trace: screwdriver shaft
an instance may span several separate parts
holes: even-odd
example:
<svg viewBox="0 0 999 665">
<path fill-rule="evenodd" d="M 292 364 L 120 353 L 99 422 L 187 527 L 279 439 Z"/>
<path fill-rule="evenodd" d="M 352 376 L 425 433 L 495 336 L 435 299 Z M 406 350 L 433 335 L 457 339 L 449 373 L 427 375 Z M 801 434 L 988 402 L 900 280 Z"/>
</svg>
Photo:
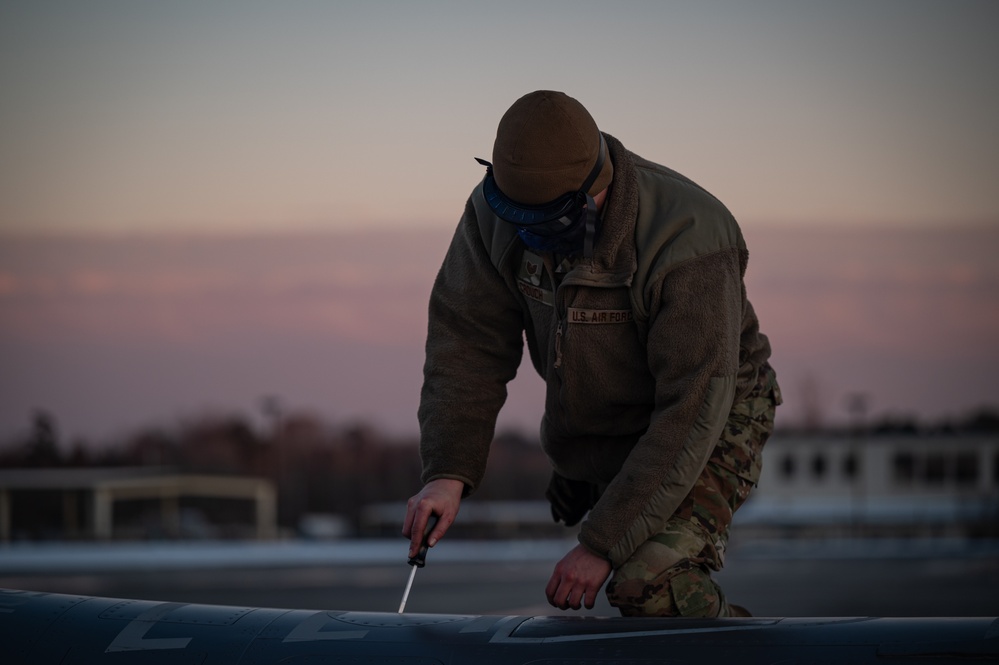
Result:
<svg viewBox="0 0 999 665">
<path fill-rule="evenodd" d="M 405 588 L 399 608 L 398 613 L 402 614 L 408 600 L 418 566 L 413 565 Z"/>
</svg>

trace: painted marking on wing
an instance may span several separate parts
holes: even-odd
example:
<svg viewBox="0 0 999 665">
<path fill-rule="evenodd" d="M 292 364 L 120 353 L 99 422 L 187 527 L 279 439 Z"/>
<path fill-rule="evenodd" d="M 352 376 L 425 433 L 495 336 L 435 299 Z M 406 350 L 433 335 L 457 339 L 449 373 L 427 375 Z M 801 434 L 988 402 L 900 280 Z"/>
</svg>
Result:
<svg viewBox="0 0 999 665">
<path fill-rule="evenodd" d="M 127 625 L 116 637 L 104 653 L 127 651 L 182 649 L 187 647 L 192 638 L 154 638 L 146 639 L 145 634 L 163 617 L 175 609 L 184 605 L 177 603 L 162 603 L 154 606 L 141 614 Z"/>
<path fill-rule="evenodd" d="M 325 631 L 321 629 L 336 621 L 323 612 L 319 612 L 304 620 L 297 626 L 284 638 L 283 642 L 302 642 L 309 641 L 362 639 L 368 634 L 368 630 L 344 631 Z"/>
<path fill-rule="evenodd" d="M 715 626 L 699 628 L 681 629 L 665 629 L 642 631 L 628 631 L 563 635 L 554 635 L 539 637 L 519 637 L 512 634 L 518 626 L 514 626 L 510 632 L 503 633 L 497 632 L 489 642 L 496 643 L 542 643 L 579 642 L 642 637 L 670 636 L 684 634 L 711 633 L 747 631 L 757 630 L 768 628 L 778 622 L 773 620 L 768 620 L 757 623 L 728 626 Z"/>
</svg>

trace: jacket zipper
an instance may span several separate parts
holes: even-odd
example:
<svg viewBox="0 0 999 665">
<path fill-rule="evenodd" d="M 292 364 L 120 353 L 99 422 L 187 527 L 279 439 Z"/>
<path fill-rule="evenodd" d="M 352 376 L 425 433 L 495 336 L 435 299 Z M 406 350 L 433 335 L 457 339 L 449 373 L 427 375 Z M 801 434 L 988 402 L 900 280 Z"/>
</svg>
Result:
<svg viewBox="0 0 999 665">
<path fill-rule="evenodd" d="M 564 429 L 566 425 L 565 420 L 567 412 L 564 371 L 562 365 L 562 352 L 563 340 L 567 329 L 564 302 L 564 292 L 562 287 L 566 275 L 561 275 L 562 280 L 558 279 L 555 266 L 550 255 L 544 258 L 545 266 L 549 273 L 553 289 L 553 309 L 557 322 L 554 339 L 554 349 L 555 357 L 552 367 L 554 371 L 554 377 L 557 382 L 557 391 L 558 409 L 556 413 L 550 415 L 560 421 L 557 427 Z"/>
<path fill-rule="evenodd" d="M 565 337 L 569 329 L 568 324 L 568 313 L 564 303 L 564 287 L 587 285 L 586 281 L 571 278 L 570 273 L 565 273 L 561 280 L 556 280 L 554 267 L 547 257 L 545 263 L 553 285 L 553 308 L 555 312 L 557 323 L 555 334 L 555 359 L 552 367 L 557 370 L 562 369 L 562 349 Z"/>
<path fill-rule="evenodd" d="M 557 370 L 561 369 L 562 363 L 562 343 L 566 328 L 566 318 L 564 314 L 563 298 L 562 293 L 562 285 L 566 275 L 562 275 L 562 280 L 557 279 L 556 267 L 550 255 L 544 257 L 544 264 L 549 273 L 549 277 L 553 288 L 553 308 L 557 322 L 554 341 L 555 349 L 555 359 L 552 367 Z"/>
<path fill-rule="evenodd" d="M 563 322 L 561 318 L 559 318 L 558 325 L 555 334 L 555 360 L 553 366 L 556 369 L 560 369 L 562 360 L 561 353 L 561 346 L 563 331 Z"/>
<path fill-rule="evenodd" d="M 567 309 L 564 304 L 565 298 L 565 288 L 574 286 L 613 287 L 621 286 L 617 284 L 594 284 L 590 281 L 571 277 L 571 270 L 563 275 L 561 280 L 557 280 L 555 268 L 551 255 L 546 255 L 543 259 L 545 268 L 548 272 L 553 288 L 553 308 L 557 322 L 554 339 L 554 347 L 555 358 L 552 366 L 557 384 L 558 414 L 551 414 L 551 417 L 556 417 L 560 420 L 564 420 L 568 412 L 566 402 L 566 378 L 563 366 L 563 347 L 565 343 L 565 337 L 569 330 Z M 564 427 L 566 423 L 562 422 L 559 426 Z"/>
</svg>

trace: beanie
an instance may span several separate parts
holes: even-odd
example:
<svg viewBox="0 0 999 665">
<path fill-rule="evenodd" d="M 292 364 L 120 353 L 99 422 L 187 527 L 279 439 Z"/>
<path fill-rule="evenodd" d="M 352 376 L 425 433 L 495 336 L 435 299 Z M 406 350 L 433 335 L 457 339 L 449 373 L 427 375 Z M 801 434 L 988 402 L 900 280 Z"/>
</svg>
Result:
<svg viewBox="0 0 999 665">
<path fill-rule="evenodd" d="M 599 129 L 589 113 L 577 100 L 561 92 L 549 91 L 535 91 L 520 98 L 509 108 L 500 120 L 493 149 L 493 173 L 498 187 L 504 195 L 516 202 L 528 205 L 539 205 L 580 189 L 596 164 L 600 145 Z M 592 197 L 610 185 L 613 174 L 613 165 L 608 157 L 588 192 Z"/>
</svg>

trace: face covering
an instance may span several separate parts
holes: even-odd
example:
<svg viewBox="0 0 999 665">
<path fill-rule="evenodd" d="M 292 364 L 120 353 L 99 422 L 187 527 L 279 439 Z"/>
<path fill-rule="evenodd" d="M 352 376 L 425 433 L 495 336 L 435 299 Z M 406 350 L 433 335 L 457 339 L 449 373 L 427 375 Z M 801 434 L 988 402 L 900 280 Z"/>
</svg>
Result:
<svg viewBox="0 0 999 665">
<path fill-rule="evenodd" d="M 595 218 L 592 222 L 592 229 L 589 228 L 588 218 L 591 210 L 595 213 L 596 206 L 590 197 L 590 201 L 580 213 L 575 220 L 558 232 L 545 235 L 533 232 L 529 227 L 518 227 L 518 235 L 527 247 L 538 251 L 547 252 L 574 257 L 579 256 L 592 257 L 592 248 L 599 230 Z"/>
<path fill-rule="evenodd" d="M 528 247 L 536 250 L 572 256 L 592 257 L 593 249 L 597 234 L 597 206 L 587 191 L 599 174 L 606 158 L 606 144 L 601 134 L 599 152 L 595 165 L 579 190 L 575 192 L 570 192 L 550 202 L 539 205 L 527 205 L 518 203 L 505 196 L 497 187 L 490 162 L 476 158 L 479 163 L 487 167 L 486 177 L 483 182 L 483 193 L 490 208 L 497 216 L 517 227 L 519 236 Z"/>
</svg>

